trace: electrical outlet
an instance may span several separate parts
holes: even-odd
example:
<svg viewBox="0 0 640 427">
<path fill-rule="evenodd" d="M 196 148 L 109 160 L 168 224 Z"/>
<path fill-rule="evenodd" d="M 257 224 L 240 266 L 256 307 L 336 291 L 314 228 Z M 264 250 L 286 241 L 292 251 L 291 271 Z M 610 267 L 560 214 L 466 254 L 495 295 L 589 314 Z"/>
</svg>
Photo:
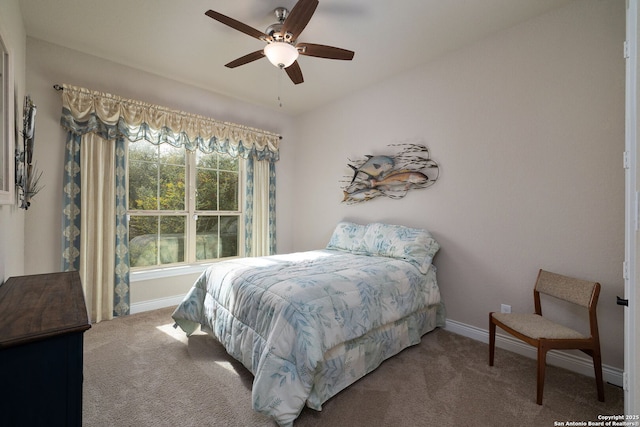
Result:
<svg viewBox="0 0 640 427">
<path fill-rule="evenodd" d="M 501 304 L 501 313 L 511 313 L 511 306 L 506 304 Z"/>
</svg>

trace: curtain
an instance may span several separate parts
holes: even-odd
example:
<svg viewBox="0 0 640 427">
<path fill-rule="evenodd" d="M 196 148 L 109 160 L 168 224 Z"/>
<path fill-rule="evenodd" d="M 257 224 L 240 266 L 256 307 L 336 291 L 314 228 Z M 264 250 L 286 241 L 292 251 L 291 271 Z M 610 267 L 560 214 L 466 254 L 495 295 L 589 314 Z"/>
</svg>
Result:
<svg viewBox="0 0 640 427">
<path fill-rule="evenodd" d="M 103 134 L 105 139 L 114 140 L 121 135 L 132 141 L 145 140 L 154 144 L 167 143 L 177 147 L 183 146 L 190 151 L 198 149 L 206 153 L 216 152 L 246 159 L 251 156 L 258 160 L 277 161 L 279 157 L 279 135 L 262 130 L 226 122 L 217 121 L 213 119 L 124 98 L 118 96 L 63 84 L 63 111 L 62 126 L 79 134 L 91 132 Z"/>
<path fill-rule="evenodd" d="M 89 312 L 93 323 L 129 313 L 129 269 L 128 236 L 126 217 L 126 143 L 143 139 L 154 144 L 166 143 L 193 151 L 197 149 L 207 153 L 214 152 L 247 159 L 245 206 L 245 248 L 247 256 L 267 255 L 275 253 L 275 163 L 279 158 L 279 135 L 270 132 L 216 120 L 70 85 L 63 85 L 61 126 L 67 131 L 63 193 L 63 271 L 79 270 L 84 288 Z"/>
<path fill-rule="evenodd" d="M 63 271 L 79 270 L 91 321 L 96 322 L 129 313 L 129 287 L 128 232 L 126 221 L 126 174 L 125 141 L 122 137 L 114 142 L 105 138 L 105 134 L 87 133 L 80 135 L 68 129 L 65 156 L 65 167 L 63 193 Z"/>
<path fill-rule="evenodd" d="M 82 178 L 80 218 L 81 218 L 80 248 L 84 248 L 80 261 L 79 273 L 84 287 L 88 307 L 93 322 L 111 319 L 113 315 L 113 303 L 115 252 L 115 202 L 115 152 L 112 142 L 102 138 L 98 134 L 89 133 L 83 139 L 81 153 L 81 174 Z M 100 244 L 93 244 L 93 242 L 103 242 Z"/>
<path fill-rule="evenodd" d="M 276 200 L 275 167 L 274 162 L 257 162 L 252 158 L 248 158 L 246 168 L 245 242 L 245 255 L 250 256 L 264 256 L 276 253 L 275 224 L 275 204 Z"/>
</svg>

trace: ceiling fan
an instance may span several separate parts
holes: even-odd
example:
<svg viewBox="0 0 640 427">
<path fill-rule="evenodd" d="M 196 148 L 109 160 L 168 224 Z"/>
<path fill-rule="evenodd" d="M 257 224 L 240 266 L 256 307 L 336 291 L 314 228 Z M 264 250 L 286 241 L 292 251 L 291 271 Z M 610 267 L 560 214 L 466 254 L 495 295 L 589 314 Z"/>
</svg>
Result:
<svg viewBox="0 0 640 427">
<path fill-rule="evenodd" d="M 230 27 L 267 43 L 263 49 L 250 53 L 226 64 L 227 68 L 234 68 L 254 61 L 266 56 L 272 64 L 279 68 L 284 69 L 289 77 L 297 85 L 304 81 L 301 69 L 297 61 L 298 55 L 303 55 L 329 59 L 352 60 L 355 52 L 348 50 L 324 45 L 308 43 L 298 43 L 297 39 L 309 22 L 319 4 L 319 0 L 299 0 L 290 12 L 285 8 L 281 7 L 274 10 L 278 22 L 270 26 L 263 32 L 227 16 L 209 9 L 205 15 Z"/>
</svg>

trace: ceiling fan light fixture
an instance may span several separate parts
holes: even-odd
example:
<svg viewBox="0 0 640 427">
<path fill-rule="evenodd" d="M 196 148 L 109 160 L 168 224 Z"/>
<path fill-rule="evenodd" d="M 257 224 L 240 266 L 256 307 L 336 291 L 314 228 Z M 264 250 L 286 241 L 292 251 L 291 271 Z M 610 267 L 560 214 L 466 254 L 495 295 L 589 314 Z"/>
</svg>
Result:
<svg viewBox="0 0 640 427">
<path fill-rule="evenodd" d="M 299 53 L 295 46 L 286 42 L 275 41 L 270 43 L 265 46 L 264 51 L 265 55 L 273 65 L 279 68 L 286 68 L 293 64 L 297 60 Z"/>
</svg>

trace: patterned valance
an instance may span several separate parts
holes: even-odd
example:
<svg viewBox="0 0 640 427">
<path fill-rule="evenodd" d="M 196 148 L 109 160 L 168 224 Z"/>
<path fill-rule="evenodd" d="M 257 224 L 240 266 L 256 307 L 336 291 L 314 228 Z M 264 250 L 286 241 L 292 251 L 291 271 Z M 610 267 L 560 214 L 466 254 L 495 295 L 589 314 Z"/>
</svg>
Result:
<svg viewBox="0 0 640 427">
<path fill-rule="evenodd" d="M 259 160 L 277 161 L 279 157 L 279 135 L 270 132 L 232 123 L 218 121 L 213 119 L 124 98 L 118 96 L 69 85 L 63 85 L 62 101 L 63 107 L 61 122 L 62 127 L 78 135 L 93 132 L 106 139 L 115 139 L 121 135 L 132 141 L 144 139 L 154 144 L 166 143 L 176 146 L 182 146 L 191 151 L 198 149 L 206 153 L 216 152 L 244 158 L 251 156 Z"/>
</svg>

